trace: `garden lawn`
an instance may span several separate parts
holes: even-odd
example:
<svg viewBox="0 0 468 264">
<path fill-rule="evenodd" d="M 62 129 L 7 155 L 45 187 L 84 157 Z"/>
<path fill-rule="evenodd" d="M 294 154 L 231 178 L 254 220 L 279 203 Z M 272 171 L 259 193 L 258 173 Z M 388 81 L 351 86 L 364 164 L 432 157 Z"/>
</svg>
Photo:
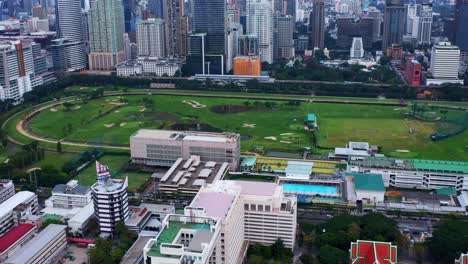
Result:
<svg viewBox="0 0 468 264">
<path fill-rule="evenodd" d="M 29 166 L 26 170 L 32 168 L 45 166 L 43 165 L 51 165 L 53 166 L 60 171 L 61 171 L 63 165 L 69 161 L 77 157 L 77 154 L 68 153 L 64 153 L 52 152 L 47 151 L 46 150 L 44 159 Z"/>
</svg>

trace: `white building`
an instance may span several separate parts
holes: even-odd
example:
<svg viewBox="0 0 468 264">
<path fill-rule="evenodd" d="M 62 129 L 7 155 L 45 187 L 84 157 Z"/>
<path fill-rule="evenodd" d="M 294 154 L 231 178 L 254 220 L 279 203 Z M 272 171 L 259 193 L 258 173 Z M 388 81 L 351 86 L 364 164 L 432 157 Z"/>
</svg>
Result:
<svg viewBox="0 0 468 264">
<path fill-rule="evenodd" d="M 437 160 L 401 159 L 378 157 L 355 157 L 348 161 L 347 172 L 359 172 L 377 174 L 382 175 L 385 187 L 405 188 L 410 189 L 414 188 L 419 189 L 436 189 L 448 187 L 452 187 L 459 191 L 468 190 L 468 162 L 444 161 Z"/>
<path fill-rule="evenodd" d="M 354 194 L 348 196 L 348 198 L 355 197 L 349 200 L 352 202 L 361 201 L 367 204 L 376 204 L 379 202 L 384 202 L 385 190 L 382 175 L 378 174 L 358 173 L 346 173 L 346 182 L 352 182 L 352 185 L 347 185 L 347 193 L 354 191 Z"/>
<path fill-rule="evenodd" d="M 8 233 L 1 237 L 0 254 L 0 259 L 2 263 L 15 253 L 20 248 L 32 238 L 35 234 L 37 230 L 36 226 L 32 224 L 20 224 L 15 227 Z"/>
<path fill-rule="evenodd" d="M 28 191 L 21 191 L 16 194 L 5 201 L 0 205 L 0 236 L 1 236 L 8 232 L 19 220 L 23 215 L 29 214 L 33 214 L 37 213 L 38 207 L 38 202 L 36 194 Z"/>
<path fill-rule="evenodd" d="M 22 247 L 6 261 L 6 264 L 25 264 L 48 263 L 54 263 L 57 257 L 66 247 L 67 242 L 66 237 L 66 226 L 64 225 L 50 224 L 41 232 Z"/>
<path fill-rule="evenodd" d="M 2 203 L 11 197 L 15 194 L 15 188 L 13 182 L 10 180 L 0 180 L 0 203 Z"/>
<path fill-rule="evenodd" d="M 112 235 L 115 231 L 115 226 L 117 222 L 126 220 L 129 216 L 127 186 L 128 188 L 128 179 L 126 178 L 123 180 L 111 179 L 109 173 L 102 182 L 99 181 L 91 187 L 94 206 L 94 213 L 100 228 L 101 234 Z M 102 169 L 97 173 L 104 173 Z"/>
<path fill-rule="evenodd" d="M 171 166 L 177 159 L 182 158 L 187 160 L 193 155 L 200 156 L 201 161 L 228 162 L 230 165 L 230 170 L 234 170 L 239 166 L 240 152 L 240 135 L 232 133 L 197 132 L 187 131 L 183 132 L 179 131 L 161 130 L 141 129 L 130 137 L 130 150 L 133 163 L 154 166 Z"/>
<path fill-rule="evenodd" d="M 24 94 L 32 90 L 32 82 L 34 78 L 34 66 L 31 46 L 24 46 L 20 42 L 16 42 L 9 44 L 4 44 L 0 45 L 0 64 L 6 65 L 0 69 L 0 100 L 11 99 L 17 101 L 21 100 Z M 24 58 L 21 60 L 17 59 L 19 58 Z"/>
<path fill-rule="evenodd" d="M 352 46 L 350 52 L 350 58 L 352 59 L 356 58 L 360 58 L 364 57 L 364 50 L 362 37 L 353 37 Z"/>
<path fill-rule="evenodd" d="M 80 234 L 84 234 L 88 225 L 89 221 L 94 217 L 94 205 L 93 203 L 89 203 L 78 211 L 76 214 L 67 221 L 67 224 L 69 228 L 69 232 L 71 233 Z"/>
<path fill-rule="evenodd" d="M 137 22 L 136 27 L 136 33 L 138 49 L 138 56 L 145 57 L 149 57 L 162 58 L 166 57 L 166 45 L 165 28 L 165 24 L 164 20 L 160 19 L 150 19 L 146 20 L 142 20 Z"/>
<path fill-rule="evenodd" d="M 116 72 L 117 76 L 122 76 L 126 77 L 133 76 L 137 76 L 143 74 L 143 68 L 142 64 L 132 61 L 127 61 L 120 64 L 116 65 Z"/>
<path fill-rule="evenodd" d="M 432 6 L 430 5 L 421 5 L 421 6 L 418 12 L 418 18 L 419 16 L 418 23 L 419 21 L 417 39 L 419 44 L 430 44 L 431 42 L 432 26 L 433 17 Z"/>
<path fill-rule="evenodd" d="M 65 184 L 59 184 L 54 187 L 52 191 L 51 201 L 54 207 L 61 208 L 66 208 L 70 209 L 78 207 L 84 207 L 91 203 L 91 191 L 89 187 L 85 186 L 79 185 L 77 180 L 72 180 Z"/>
<path fill-rule="evenodd" d="M 271 64 L 273 61 L 273 23 L 274 25 L 273 16 L 273 1 L 265 0 L 248 0 L 247 11 L 247 33 L 250 35 L 254 35 L 258 37 L 258 45 L 259 53 L 262 62 L 267 62 Z"/>
<path fill-rule="evenodd" d="M 432 47 L 430 67 L 430 72 L 433 78 L 433 79 L 442 81 L 443 82 L 459 82 L 458 76 L 460 63 L 460 49 L 449 42 L 440 42 Z"/>
<path fill-rule="evenodd" d="M 149 57 L 144 57 L 146 58 L 139 57 L 137 60 L 140 65 L 141 63 L 143 73 L 146 74 L 155 75 L 160 77 L 163 76 L 175 76 L 177 72 L 181 70 L 182 65 L 180 61 L 176 60 L 170 60 L 166 59 L 162 60 L 157 58 Z"/>
</svg>

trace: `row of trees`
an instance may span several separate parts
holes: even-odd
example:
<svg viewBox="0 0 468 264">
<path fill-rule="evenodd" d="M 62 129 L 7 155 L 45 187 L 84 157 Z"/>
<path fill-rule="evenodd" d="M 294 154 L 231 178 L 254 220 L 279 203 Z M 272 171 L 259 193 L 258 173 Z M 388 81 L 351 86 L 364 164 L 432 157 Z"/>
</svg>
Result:
<svg viewBox="0 0 468 264">
<path fill-rule="evenodd" d="M 290 249 L 285 248 L 284 244 L 282 240 L 278 239 L 273 245 L 269 246 L 258 244 L 252 244 L 249 248 L 247 254 L 248 264 L 265 264 L 274 263 L 283 264 L 292 263 L 293 261 L 292 257 L 292 253 Z"/>
</svg>

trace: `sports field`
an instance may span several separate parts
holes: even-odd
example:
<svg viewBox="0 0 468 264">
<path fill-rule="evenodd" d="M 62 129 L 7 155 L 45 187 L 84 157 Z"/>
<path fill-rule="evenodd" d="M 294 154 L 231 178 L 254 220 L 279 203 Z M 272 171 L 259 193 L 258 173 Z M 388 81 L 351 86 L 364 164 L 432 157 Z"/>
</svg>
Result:
<svg viewBox="0 0 468 264">
<path fill-rule="evenodd" d="M 71 106 L 60 106 L 44 110 L 27 123 L 27 127 L 35 134 L 52 138 L 83 142 L 119 145 L 128 145 L 130 135 L 140 128 L 183 129 L 193 129 L 237 132 L 243 136 L 242 151 L 249 151 L 256 147 L 262 147 L 266 150 L 295 151 L 311 146 L 311 133 L 304 130 L 304 118 L 309 113 L 316 113 L 320 130 L 316 132 L 319 146 L 331 148 L 344 145 L 349 141 L 367 141 L 374 145 L 381 146 L 384 153 L 395 156 L 440 159 L 468 160 L 468 132 L 437 142 L 430 141 L 429 136 L 436 131 L 443 121 L 431 122 L 408 119 L 405 113 L 411 111 L 405 107 L 312 103 L 303 103 L 299 106 L 292 106 L 282 101 L 256 101 L 245 99 L 206 98 L 198 97 L 140 95 L 130 95 L 123 97 L 105 97 L 93 100 L 73 102 Z M 315 150 L 320 153 L 325 153 L 330 150 Z"/>
</svg>

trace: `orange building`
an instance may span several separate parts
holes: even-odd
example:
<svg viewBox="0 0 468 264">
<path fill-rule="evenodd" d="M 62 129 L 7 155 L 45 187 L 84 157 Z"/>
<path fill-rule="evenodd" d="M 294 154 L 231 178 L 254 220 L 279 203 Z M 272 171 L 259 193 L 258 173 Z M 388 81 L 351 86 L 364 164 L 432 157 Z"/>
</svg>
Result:
<svg viewBox="0 0 468 264">
<path fill-rule="evenodd" d="M 238 56 L 234 58 L 234 75 L 260 76 L 261 74 L 261 61 L 259 57 L 257 56 Z"/>
</svg>

